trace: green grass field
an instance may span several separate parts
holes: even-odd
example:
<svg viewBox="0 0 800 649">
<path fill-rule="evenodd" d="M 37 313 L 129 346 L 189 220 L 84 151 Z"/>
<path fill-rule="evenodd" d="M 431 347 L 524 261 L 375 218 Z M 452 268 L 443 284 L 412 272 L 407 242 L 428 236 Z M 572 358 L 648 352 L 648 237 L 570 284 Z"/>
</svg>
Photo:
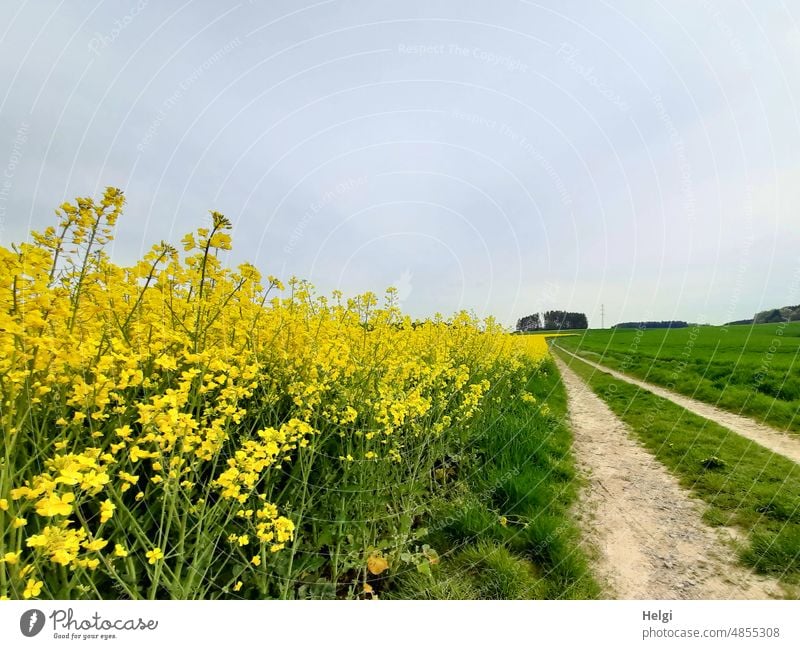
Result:
<svg viewBox="0 0 800 649">
<path fill-rule="evenodd" d="M 588 330 L 575 336 L 559 338 L 557 344 L 584 357 L 617 370 L 733 412 L 751 417 L 780 429 L 800 433 L 800 322 L 750 326 L 740 325 L 726 327 L 692 326 L 681 329 L 648 329 Z"/>
<path fill-rule="evenodd" d="M 760 572 L 774 575 L 788 584 L 800 583 L 800 467 L 786 458 L 780 457 L 710 421 L 686 411 L 678 405 L 611 376 L 561 352 L 555 351 L 629 427 L 645 447 L 679 479 L 682 485 L 704 500 L 708 506 L 703 518 L 711 525 L 737 526 L 748 538 L 740 551 L 741 560 Z"/>
</svg>

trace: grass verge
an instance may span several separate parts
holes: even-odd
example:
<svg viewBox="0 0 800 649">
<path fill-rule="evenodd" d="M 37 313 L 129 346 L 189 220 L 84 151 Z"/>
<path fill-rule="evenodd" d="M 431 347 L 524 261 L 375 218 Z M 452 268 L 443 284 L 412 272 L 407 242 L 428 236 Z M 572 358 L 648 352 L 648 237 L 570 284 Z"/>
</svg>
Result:
<svg viewBox="0 0 800 649">
<path fill-rule="evenodd" d="M 578 492 L 570 447 L 572 434 L 566 423 L 566 395 L 553 362 L 549 359 L 529 374 L 527 386 L 498 385 L 491 397 L 495 405 L 483 415 L 469 468 L 458 468 L 459 476 L 444 486 L 425 535 L 420 540 L 421 547 L 439 548 L 442 560 L 432 567 L 425 561 L 418 563 L 422 571 L 412 568 L 413 556 L 409 558 L 409 568 L 398 575 L 387 594 L 391 597 L 437 599 L 591 599 L 600 593 L 579 543 L 579 533 L 569 510 Z M 522 399 L 523 389 L 537 400 Z"/>
<path fill-rule="evenodd" d="M 742 561 L 762 573 L 771 574 L 791 584 L 800 584 L 800 466 L 708 420 L 688 412 L 678 405 L 600 371 L 566 354 L 554 350 L 631 429 L 645 447 L 675 475 L 684 487 L 688 488 L 708 504 L 704 517 L 708 524 L 734 526 L 747 534 L 740 555 Z"/>
</svg>

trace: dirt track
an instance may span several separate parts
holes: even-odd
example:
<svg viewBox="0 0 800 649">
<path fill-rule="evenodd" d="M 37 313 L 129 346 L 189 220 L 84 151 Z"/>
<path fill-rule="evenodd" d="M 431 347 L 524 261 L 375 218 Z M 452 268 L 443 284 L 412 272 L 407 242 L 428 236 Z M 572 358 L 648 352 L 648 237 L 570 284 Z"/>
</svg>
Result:
<svg viewBox="0 0 800 649">
<path fill-rule="evenodd" d="M 776 453 L 784 456 L 800 464 L 800 439 L 790 436 L 785 433 L 742 416 L 719 409 L 709 404 L 698 401 L 650 383 L 639 380 L 579 356 L 559 347 L 560 351 L 577 359 L 620 380 L 625 381 L 675 403 L 688 411 L 719 424 L 724 427 Z"/>
<path fill-rule="evenodd" d="M 775 581 L 759 576 L 737 564 L 730 533 L 707 526 L 701 521 L 702 505 L 681 488 L 675 478 L 631 437 L 625 425 L 561 359 L 555 358 L 567 391 L 574 437 L 574 450 L 579 468 L 587 480 L 580 502 L 578 515 L 590 546 L 597 554 L 597 571 L 607 584 L 606 597 L 621 599 L 762 599 L 781 596 L 783 590 Z"/>
</svg>

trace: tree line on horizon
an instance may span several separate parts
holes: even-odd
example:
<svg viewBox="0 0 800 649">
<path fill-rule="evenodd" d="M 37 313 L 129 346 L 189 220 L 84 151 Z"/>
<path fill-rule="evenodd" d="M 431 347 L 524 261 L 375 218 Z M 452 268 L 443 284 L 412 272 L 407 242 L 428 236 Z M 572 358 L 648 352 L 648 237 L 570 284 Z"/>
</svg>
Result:
<svg viewBox="0 0 800 649">
<path fill-rule="evenodd" d="M 671 328 L 683 328 L 688 327 L 688 323 L 684 321 L 649 321 L 627 322 L 620 323 L 613 325 L 612 329 L 633 328 L 658 329 Z"/>
<path fill-rule="evenodd" d="M 522 317 L 517 321 L 516 332 L 527 332 L 545 330 L 582 329 L 588 329 L 588 321 L 585 313 L 571 312 L 559 310 L 546 311 L 542 314 L 536 313 Z"/>
<path fill-rule="evenodd" d="M 738 320 L 726 323 L 726 325 L 763 324 L 800 321 L 800 305 L 786 306 L 780 308 L 770 309 L 756 313 L 752 318 Z"/>
</svg>

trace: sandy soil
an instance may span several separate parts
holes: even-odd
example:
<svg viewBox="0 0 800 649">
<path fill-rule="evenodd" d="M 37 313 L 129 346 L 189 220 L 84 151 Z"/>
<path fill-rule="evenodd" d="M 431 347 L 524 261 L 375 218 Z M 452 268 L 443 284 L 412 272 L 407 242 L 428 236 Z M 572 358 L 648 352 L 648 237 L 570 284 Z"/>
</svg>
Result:
<svg viewBox="0 0 800 649">
<path fill-rule="evenodd" d="M 759 576 L 736 562 L 732 531 L 709 527 L 702 520 L 702 503 L 691 497 L 668 471 L 633 439 L 627 427 L 577 375 L 556 358 L 568 395 L 570 416 L 574 433 L 574 451 L 579 469 L 586 479 L 577 514 L 585 533 L 590 554 L 596 554 L 596 571 L 607 584 L 606 597 L 622 599 L 763 599 L 782 596 L 784 590 L 773 580 Z"/>
<path fill-rule="evenodd" d="M 601 365 L 559 347 L 560 351 L 577 358 L 595 368 L 666 399 L 670 400 L 688 411 L 715 422 L 728 429 L 778 454 L 800 463 L 800 438 L 793 437 L 783 432 L 755 421 L 746 417 L 725 411 L 706 403 L 701 402 L 650 383 L 645 382 Z"/>
</svg>

